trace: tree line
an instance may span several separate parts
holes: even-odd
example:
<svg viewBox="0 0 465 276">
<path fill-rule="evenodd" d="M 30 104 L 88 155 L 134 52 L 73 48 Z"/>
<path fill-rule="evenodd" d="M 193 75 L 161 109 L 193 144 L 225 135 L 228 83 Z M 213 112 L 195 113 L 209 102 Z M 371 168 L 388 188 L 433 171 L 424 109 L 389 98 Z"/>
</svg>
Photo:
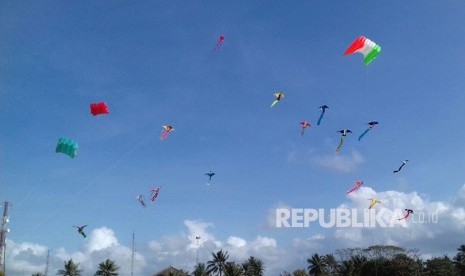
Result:
<svg viewBox="0 0 465 276">
<path fill-rule="evenodd" d="M 284 271 L 279 276 L 401 276 L 465 276 L 465 245 L 458 246 L 456 255 L 451 258 L 446 255 L 423 260 L 418 253 L 418 250 L 408 250 L 401 247 L 376 245 L 365 248 L 349 248 L 337 250 L 333 253 L 324 255 L 314 253 L 307 261 L 306 267 L 296 269 L 292 272 Z M 181 270 L 173 270 L 161 276 L 263 276 L 265 272 L 265 263 L 261 259 L 251 256 L 244 262 L 229 261 L 229 255 L 228 251 L 211 252 L 211 259 L 206 263 L 200 263 L 196 264 L 192 273 Z M 119 268 L 114 261 L 108 259 L 99 264 L 98 268 L 94 275 L 111 276 L 117 276 Z M 81 271 L 78 264 L 71 259 L 64 262 L 64 268 L 59 270 L 57 275 L 68 276 L 81 276 Z M 31 276 L 43 276 L 43 273 L 35 273 Z"/>
</svg>

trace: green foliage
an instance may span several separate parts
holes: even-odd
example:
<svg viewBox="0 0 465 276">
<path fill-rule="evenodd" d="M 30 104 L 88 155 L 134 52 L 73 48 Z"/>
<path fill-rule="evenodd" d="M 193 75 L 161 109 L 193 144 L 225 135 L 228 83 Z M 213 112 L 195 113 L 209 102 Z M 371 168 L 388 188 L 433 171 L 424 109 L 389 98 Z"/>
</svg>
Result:
<svg viewBox="0 0 465 276">
<path fill-rule="evenodd" d="M 79 263 L 75 264 L 71 258 L 69 261 L 65 261 L 64 264 L 64 269 L 60 269 L 57 273 L 57 275 L 68 276 L 80 276 L 81 271 L 79 268 Z"/>
<path fill-rule="evenodd" d="M 302 269 L 298 269 L 294 271 L 292 275 L 293 276 L 309 276 L 309 274 L 305 271 L 307 270 Z M 291 276 L 290 274 L 289 276 Z"/>
<path fill-rule="evenodd" d="M 425 262 L 425 268 L 423 274 L 425 276 L 451 276 L 464 275 L 462 274 L 458 274 L 456 268 L 454 264 L 450 258 L 446 256 L 439 258 L 434 258 L 430 259 Z"/>
<path fill-rule="evenodd" d="M 247 276 L 263 276 L 264 274 L 264 265 L 263 261 L 259 259 L 252 256 L 247 260 L 247 261 L 242 264 L 242 268 L 244 271 L 244 275 Z"/>
<path fill-rule="evenodd" d="M 228 257 L 229 259 L 228 251 L 224 252 L 221 250 L 216 253 L 212 253 L 213 260 L 207 262 L 207 273 L 209 274 L 214 273 L 217 275 L 222 276 L 225 269 L 226 264 Z"/>
<path fill-rule="evenodd" d="M 95 274 L 95 275 L 104 276 L 116 276 L 118 275 L 117 270 L 118 272 L 119 268 L 115 263 L 115 262 L 109 259 L 104 260 L 106 261 L 100 263 L 98 269 Z"/>
<path fill-rule="evenodd" d="M 207 270 L 205 264 L 203 263 L 198 263 L 195 267 L 194 269 L 193 276 L 208 276 Z"/>
</svg>

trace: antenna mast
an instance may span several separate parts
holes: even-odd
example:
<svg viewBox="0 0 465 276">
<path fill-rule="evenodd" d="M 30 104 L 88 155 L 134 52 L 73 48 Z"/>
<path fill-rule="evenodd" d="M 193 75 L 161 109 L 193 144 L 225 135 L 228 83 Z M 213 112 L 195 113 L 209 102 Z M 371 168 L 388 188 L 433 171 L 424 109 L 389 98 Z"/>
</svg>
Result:
<svg viewBox="0 0 465 276">
<path fill-rule="evenodd" d="M 45 276 L 48 276 L 49 260 L 50 258 L 50 250 L 49 248 L 47 255 L 46 263 L 45 272 Z"/>
<path fill-rule="evenodd" d="M 133 276 L 134 258 L 134 254 L 135 250 L 134 245 L 135 235 L 133 231 L 132 238 L 132 248 L 131 263 L 131 276 Z"/>
<path fill-rule="evenodd" d="M 0 271 L 5 273 L 6 263 L 5 265 L 6 253 L 6 240 L 7 234 L 10 230 L 6 227 L 9 221 L 9 202 L 4 202 L 4 209 L 2 222 L 0 232 Z"/>
</svg>

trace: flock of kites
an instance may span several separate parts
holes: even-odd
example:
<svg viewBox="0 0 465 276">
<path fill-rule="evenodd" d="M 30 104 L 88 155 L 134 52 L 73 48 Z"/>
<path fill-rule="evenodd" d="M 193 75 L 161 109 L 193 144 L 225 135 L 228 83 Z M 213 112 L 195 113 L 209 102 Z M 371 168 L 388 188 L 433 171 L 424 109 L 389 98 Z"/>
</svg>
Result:
<svg viewBox="0 0 465 276">
<path fill-rule="evenodd" d="M 344 55 L 348 55 L 356 53 L 361 53 L 364 57 L 364 64 L 368 65 L 378 56 L 381 51 L 381 47 L 379 45 L 363 36 L 360 36 L 352 43 L 344 53 Z M 348 134 L 353 132 L 349 129 L 343 129 L 336 132 L 341 133 L 340 141 L 335 151 L 339 153 Z M 367 122 L 368 128 L 357 137 L 359 141 L 372 129 L 379 123 L 376 121 Z M 281 92 L 274 93 L 274 100 L 271 105 L 272 108 L 286 96 Z M 320 125 L 324 115 L 329 106 L 323 105 L 318 108 L 322 111 L 321 112 L 316 125 Z M 359 189 L 363 185 L 363 181 L 355 181 L 355 187 L 347 191 L 347 195 Z M 306 121 L 302 121 L 300 124 L 302 128 L 301 132 L 301 136 L 303 136 L 306 128 L 312 125 Z M 370 201 L 369 209 L 373 208 L 376 204 L 382 202 L 375 198 L 371 198 Z M 410 209 L 405 209 L 405 213 L 404 217 L 399 219 L 400 220 L 408 218 L 414 211 Z M 408 161 L 409 160 L 404 160 L 399 168 L 392 173 L 399 173 L 401 170 Z"/>
<path fill-rule="evenodd" d="M 363 36 L 360 36 L 352 43 L 344 53 L 344 55 L 348 55 L 356 53 L 362 54 L 364 58 L 364 64 L 368 65 L 378 56 L 381 51 L 381 47 L 374 42 Z M 56 152 L 63 153 L 73 158 L 77 155 L 78 143 L 71 139 L 63 137 L 59 139 L 56 148 Z M 90 104 L 90 111 L 93 116 L 109 114 L 109 108 L 105 102 L 99 102 Z M 349 129 L 343 129 L 338 131 L 341 135 L 340 141 L 336 149 L 336 153 L 341 151 L 346 135 L 353 132 Z M 162 128 L 161 140 L 166 139 L 171 132 L 175 130 L 173 126 L 169 125 L 163 125 Z M 376 121 L 367 122 L 368 128 L 358 136 L 359 141 L 372 129 L 379 123 Z M 286 96 L 281 91 L 274 94 L 274 100 L 271 105 L 272 108 L 278 104 Z M 150 201 L 155 202 L 159 194 L 161 188 L 160 186 L 151 190 Z M 321 112 L 316 125 L 320 125 L 325 113 L 329 106 L 323 105 L 319 107 Z M 224 41 L 225 37 L 221 34 L 213 50 L 215 53 L 219 51 Z M 363 185 L 363 181 L 356 181 L 354 187 L 346 192 L 348 194 L 355 192 Z M 311 127 L 310 123 L 306 121 L 300 122 L 301 128 L 301 136 L 303 136 L 306 128 Z M 81 226 L 74 226 L 79 234 L 86 238 L 86 234 L 84 233 L 84 229 L 87 225 Z M 140 194 L 136 198 L 142 207 L 146 207 L 144 195 Z M 216 173 L 210 171 L 204 174 L 208 177 L 207 185 L 210 185 L 212 178 Z M 371 202 L 368 209 L 373 208 L 376 204 L 382 202 L 374 198 L 370 198 Z M 405 209 L 406 213 L 400 220 L 408 218 L 414 211 L 410 209 Z M 398 173 L 409 160 L 404 160 L 399 168 L 393 172 Z"/>
</svg>

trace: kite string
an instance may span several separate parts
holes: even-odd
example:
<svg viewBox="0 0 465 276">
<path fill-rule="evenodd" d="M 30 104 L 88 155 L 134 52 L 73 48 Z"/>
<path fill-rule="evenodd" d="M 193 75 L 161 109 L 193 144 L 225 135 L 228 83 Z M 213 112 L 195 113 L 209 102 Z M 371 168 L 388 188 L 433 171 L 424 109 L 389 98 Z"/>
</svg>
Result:
<svg viewBox="0 0 465 276">
<path fill-rule="evenodd" d="M 92 185 L 120 164 L 123 160 L 129 156 L 137 149 L 141 146 L 153 135 L 155 131 L 152 131 L 131 149 L 127 152 L 120 156 L 117 160 L 101 173 L 98 175 L 86 185 L 75 194 L 71 203 L 75 203 L 78 199 L 77 198 L 78 195 L 82 195 Z M 64 208 L 65 204 L 63 203 L 56 209 L 50 216 L 29 229 L 30 231 L 29 233 L 34 231 L 58 214 L 65 209 Z M 66 203 L 70 203 L 70 201 L 66 201 Z M 26 232 L 26 236 L 28 235 Z"/>
</svg>

